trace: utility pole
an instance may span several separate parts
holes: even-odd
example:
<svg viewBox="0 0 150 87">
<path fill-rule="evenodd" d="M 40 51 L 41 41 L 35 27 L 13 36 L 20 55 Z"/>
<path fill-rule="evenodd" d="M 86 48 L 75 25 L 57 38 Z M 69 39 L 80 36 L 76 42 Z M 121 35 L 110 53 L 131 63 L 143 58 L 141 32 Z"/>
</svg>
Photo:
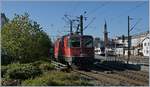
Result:
<svg viewBox="0 0 150 87">
<path fill-rule="evenodd" d="M 130 17 L 128 15 L 128 54 L 127 65 L 129 63 L 130 55 Z"/>
<path fill-rule="evenodd" d="M 125 54 L 125 37 L 126 36 L 122 35 L 122 39 L 123 47 L 123 58 Z"/>
<path fill-rule="evenodd" d="M 82 36 L 83 34 L 83 15 L 80 15 L 80 32 Z"/>
<path fill-rule="evenodd" d="M 73 24 L 72 20 L 70 20 L 70 34 L 72 34 L 72 24 Z"/>
<path fill-rule="evenodd" d="M 114 40 L 115 46 L 115 62 L 116 60 L 116 56 L 117 54 L 116 51 L 117 53 L 116 49 L 117 45 L 116 47 L 117 43 L 117 36 L 115 36 L 115 42 Z"/>
<path fill-rule="evenodd" d="M 138 21 L 130 28 L 130 20 L 134 19 L 132 17 L 131 19 L 128 15 L 128 54 L 127 65 L 129 63 L 131 52 L 130 51 L 131 45 L 131 41 L 130 30 L 131 32 L 140 21 L 141 19 Z"/>
<path fill-rule="evenodd" d="M 68 17 L 68 15 L 65 14 L 64 16 L 66 17 L 62 19 L 66 22 L 68 23 L 69 22 L 69 25 L 70 25 L 70 34 L 72 34 L 73 33 L 73 22 L 74 22 L 74 20 Z M 66 18 L 67 20 L 64 19 Z M 69 20 L 67 21 L 67 20 Z"/>
</svg>

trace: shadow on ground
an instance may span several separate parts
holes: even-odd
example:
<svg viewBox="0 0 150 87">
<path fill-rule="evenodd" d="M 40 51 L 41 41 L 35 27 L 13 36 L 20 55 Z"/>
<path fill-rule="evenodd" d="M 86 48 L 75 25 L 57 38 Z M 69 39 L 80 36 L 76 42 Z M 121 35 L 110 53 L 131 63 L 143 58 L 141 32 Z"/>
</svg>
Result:
<svg viewBox="0 0 150 87">
<path fill-rule="evenodd" d="M 133 70 L 137 71 L 141 70 L 141 65 L 137 64 L 126 64 L 125 62 L 121 61 L 107 61 L 95 60 L 93 64 L 90 66 L 85 68 L 85 66 L 83 69 L 83 67 L 79 69 L 88 71 L 92 70 L 105 71 L 111 71 L 115 70 L 118 71 Z"/>
</svg>

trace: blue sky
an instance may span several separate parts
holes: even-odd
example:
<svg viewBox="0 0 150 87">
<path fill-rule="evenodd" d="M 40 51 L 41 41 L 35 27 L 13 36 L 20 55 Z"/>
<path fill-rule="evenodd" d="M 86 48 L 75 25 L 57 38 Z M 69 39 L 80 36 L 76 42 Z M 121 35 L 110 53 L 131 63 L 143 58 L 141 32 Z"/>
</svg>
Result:
<svg viewBox="0 0 150 87">
<path fill-rule="evenodd" d="M 140 21 L 136 26 L 131 33 L 132 34 L 140 33 L 141 32 L 146 31 L 148 30 L 149 18 L 149 11 L 148 7 L 149 2 L 147 1 L 97 1 L 69 1 L 44 1 L 40 0 L 42 1 L 2 1 L 2 12 L 4 12 L 7 17 L 11 19 L 14 17 L 14 13 L 21 14 L 25 13 L 23 12 L 28 12 L 30 16 L 31 19 L 38 22 L 42 26 L 44 31 L 50 36 L 54 36 L 67 34 L 69 30 L 69 28 L 66 22 L 62 19 L 64 16 L 66 14 L 71 16 L 71 18 L 74 18 L 79 15 L 84 13 L 84 11 L 88 12 L 84 16 L 88 18 L 85 22 L 84 20 L 84 26 L 86 26 L 95 16 L 95 19 L 84 32 L 84 34 L 87 34 L 92 35 L 95 37 L 103 37 L 103 28 L 105 20 L 106 20 L 108 29 L 109 35 L 110 38 L 116 36 L 121 36 L 122 34 L 127 35 L 127 27 L 128 29 L 127 22 L 127 16 L 134 18 L 134 19 L 130 21 L 131 26 L 133 26 L 136 22 L 140 20 Z"/>
</svg>

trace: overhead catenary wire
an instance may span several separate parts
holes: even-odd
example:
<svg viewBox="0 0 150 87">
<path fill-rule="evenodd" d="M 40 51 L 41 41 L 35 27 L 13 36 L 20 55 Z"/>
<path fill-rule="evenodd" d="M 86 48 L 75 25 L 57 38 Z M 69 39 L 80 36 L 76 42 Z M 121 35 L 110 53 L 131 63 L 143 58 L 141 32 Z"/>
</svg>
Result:
<svg viewBox="0 0 150 87">
<path fill-rule="evenodd" d="M 119 18 L 125 15 L 124 13 L 130 13 L 134 11 L 136 9 L 142 6 L 145 2 L 143 3 L 144 2 L 137 4 L 137 5 L 130 9 L 122 13 L 118 16 L 112 19 L 114 20 Z M 99 6 L 88 12 L 89 11 L 84 11 L 86 12 L 86 16 L 87 14 L 88 16 L 93 14 L 94 13 L 98 12 L 99 9 L 104 8 L 107 4 L 108 3 L 104 3 Z M 86 27 L 90 27 L 88 26 L 94 21 L 93 18 L 90 22 L 90 23 L 87 24 L 84 28 L 84 30 L 88 28 Z M 77 9 L 78 6 L 76 5 L 75 4 L 74 9 Z M 104 14 L 106 13 L 104 12 L 103 12 Z M 81 3 L 76 3 L 79 4 Z M 105 11 L 107 11 L 106 9 Z M 110 21 L 112 21 L 111 19 Z M 73 12 L 74 12 L 74 11 L 73 10 Z"/>
<path fill-rule="evenodd" d="M 84 11 L 84 13 L 80 15 L 83 15 L 85 20 L 87 20 L 87 17 L 84 16 L 89 15 L 90 15 L 94 13 L 99 10 L 99 9 L 105 7 L 103 6 L 107 6 L 105 5 L 109 3 L 107 2 L 108 3 L 104 3 L 90 11 L 91 12 Z M 88 26 L 89 28 L 89 25 L 95 20 L 95 16 L 83 29 L 84 31 Z M 77 8 L 77 4 L 78 5 L 81 3 L 76 3 L 76 4 L 73 8 L 73 14 Z M 64 15 L 69 21 L 70 17 L 69 19 L 67 15 Z M 62 19 L 66 22 L 68 21 L 63 18 Z"/>
<path fill-rule="evenodd" d="M 95 13 L 100 9 L 106 6 L 108 3 L 104 3 L 99 6 L 88 12 L 86 15 L 93 15 L 91 14 Z"/>
<path fill-rule="evenodd" d="M 135 27 L 142 19 L 140 19 L 132 26 L 134 27 L 131 27 L 130 31 L 132 31 Z"/>
<path fill-rule="evenodd" d="M 147 2 L 143 2 L 139 4 L 138 4 L 132 8 L 122 13 L 111 19 L 110 20 L 110 21 L 114 21 L 116 19 L 120 19 L 118 18 L 125 16 L 123 15 L 128 15 L 124 13 L 130 13 L 134 11 L 138 8 L 145 4 Z"/>
<path fill-rule="evenodd" d="M 110 19 L 110 23 L 111 22 L 115 20 L 120 20 L 122 16 L 123 18 L 125 15 L 128 15 L 137 9 L 143 6 L 145 6 L 143 5 L 147 2 L 142 2 L 140 3 L 139 3 L 134 6 L 128 10 L 123 12 L 124 13 L 122 13 L 118 15 L 113 18 Z M 137 24 L 138 24 L 137 22 L 135 26 L 134 24 L 134 29 Z M 139 20 L 138 22 L 140 22 Z M 129 14 L 127 14 L 127 13 L 128 13 Z M 135 19 L 135 18 L 134 17 L 134 19 Z M 139 18 L 138 17 L 138 19 L 139 19 Z"/>
<path fill-rule="evenodd" d="M 84 14 L 86 12 L 86 17 L 87 16 L 92 15 L 92 14 L 97 12 L 98 10 L 106 6 L 108 3 L 104 3 L 99 6 L 88 12 L 87 13 L 85 10 Z M 93 17 L 91 21 L 83 28 L 83 30 L 87 29 L 94 21 L 96 18 L 97 17 Z"/>
<path fill-rule="evenodd" d="M 92 22 L 97 18 L 95 17 L 82 29 L 84 30 L 88 28 L 90 24 L 94 23 Z"/>
</svg>

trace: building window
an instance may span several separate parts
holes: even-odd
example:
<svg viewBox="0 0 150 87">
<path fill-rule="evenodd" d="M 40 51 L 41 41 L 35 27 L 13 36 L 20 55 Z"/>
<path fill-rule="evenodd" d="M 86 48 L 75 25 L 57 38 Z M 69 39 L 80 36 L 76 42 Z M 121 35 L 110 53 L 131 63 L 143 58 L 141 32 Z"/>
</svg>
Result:
<svg viewBox="0 0 150 87">
<path fill-rule="evenodd" d="M 148 41 L 148 46 L 150 46 L 150 43 Z"/>
<path fill-rule="evenodd" d="M 148 47 L 146 47 L 146 50 L 148 50 Z"/>
<path fill-rule="evenodd" d="M 147 55 L 149 51 L 147 49 Z"/>
<path fill-rule="evenodd" d="M 146 43 L 144 43 L 144 46 L 146 46 Z"/>
</svg>

